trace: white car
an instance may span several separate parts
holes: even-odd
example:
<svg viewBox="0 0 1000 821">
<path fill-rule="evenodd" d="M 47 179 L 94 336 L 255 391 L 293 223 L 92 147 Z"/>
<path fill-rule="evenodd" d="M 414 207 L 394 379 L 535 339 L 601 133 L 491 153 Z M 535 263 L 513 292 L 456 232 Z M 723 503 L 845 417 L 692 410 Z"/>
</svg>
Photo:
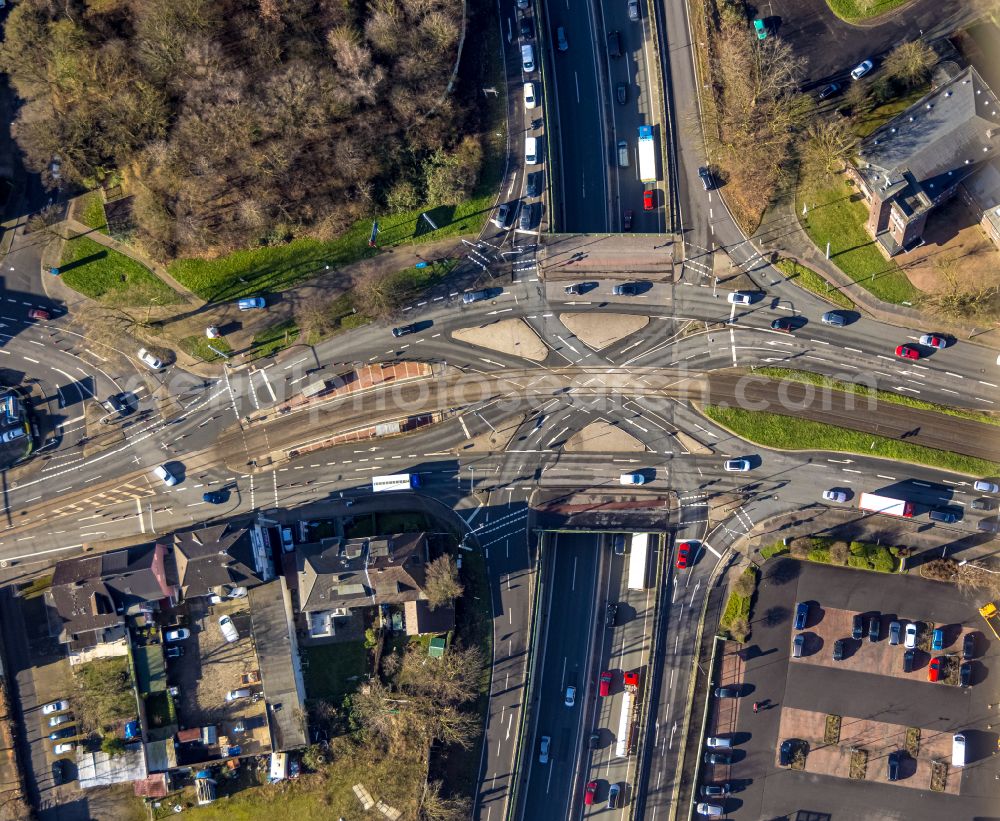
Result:
<svg viewBox="0 0 1000 821">
<path fill-rule="evenodd" d="M 42 709 L 43 714 L 48 715 L 55 713 L 67 711 L 69 708 L 69 701 L 64 699 L 62 700 L 58 700 L 44 705 Z"/>
<path fill-rule="evenodd" d="M 645 481 L 645 477 L 640 473 L 622 473 L 619 480 L 621 485 L 642 485 Z"/>
<path fill-rule="evenodd" d="M 843 491 L 833 489 L 824 491 L 823 492 L 822 496 L 824 500 L 834 502 L 842 503 L 847 501 L 847 494 Z"/>
<path fill-rule="evenodd" d="M 743 458 L 727 460 L 724 464 L 724 470 L 728 472 L 746 472 L 751 469 L 750 460 Z"/>
<path fill-rule="evenodd" d="M 191 634 L 190 630 L 187 628 L 179 628 L 175 629 L 169 630 L 164 634 L 164 641 L 168 643 L 180 641 L 188 639 Z"/>
<path fill-rule="evenodd" d="M 179 481 L 178 477 L 173 474 L 165 465 L 155 466 L 153 470 L 154 475 L 167 485 L 170 486 L 176 485 Z"/>
<path fill-rule="evenodd" d="M 225 639 L 228 643 L 234 643 L 239 640 L 239 634 L 235 626 L 229 616 L 223 616 L 219 618 L 219 625 L 222 633 Z"/>
<path fill-rule="evenodd" d="M 551 739 L 549 736 L 542 736 L 540 740 L 539 755 L 539 764 L 547 764 L 549 761 L 549 754 Z"/>
<path fill-rule="evenodd" d="M 523 86 L 523 95 L 525 108 L 530 110 L 536 107 L 535 88 L 533 82 L 525 82 Z"/>
<path fill-rule="evenodd" d="M 1000 486 L 993 482 L 985 480 L 977 480 L 974 484 L 974 489 L 979 492 L 995 494 L 1000 493 Z"/>
<path fill-rule="evenodd" d="M 856 81 L 871 71 L 873 67 L 872 60 L 866 59 L 857 66 L 851 71 L 851 77 Z"/>
<path fill-rule="evenodd" d="M 696 807 L 697 812 L 708 817 L 721 817 L 723 814 L 723 807 L 720 805 L 712 804 L 704 802 L 699 802 Z"/>
<path fill-rule="evenodd" d="M 55 745 L 53 751 L 56 756 L 62 755 L 70 753 L 75 749 L 75 745 L 70 742 L 66 742 Z"/>
<path fill-rule="evenodd" d="M 752 303 L 753 296 L 750 292 L 740 291 L 735 291 L 727 294 L 727 300 L 729 304 L 748 305 Z"/>
<path fill-rule="evenodd" d="M 25 430 L 22 428 L 16 428 L 3 433 L 0 437 L 4 443 L 8 443 L 25 436 Z"/>
<path fill-rule="evenodd" d="M 573 707 L 575 704 L 575 698 L 576 690 L 575 686 L 567 686 L 565 693 L 565 698 L 564 702 L 566 707 Z"/>
<path fill-rule="evenodd" d="M 904 647 L 907 649 L 913 649 L 916 647 L 918 630 L 917 625 L 911 622 L 906 625 L 904 633 Z"/>
<path fill-rule="evenodd" d="M 163 362 L 144 348 L 140 348 L 137 354 L 139 359 L 150 368 L 157 371 L 163 368 Z"/>
</svg>

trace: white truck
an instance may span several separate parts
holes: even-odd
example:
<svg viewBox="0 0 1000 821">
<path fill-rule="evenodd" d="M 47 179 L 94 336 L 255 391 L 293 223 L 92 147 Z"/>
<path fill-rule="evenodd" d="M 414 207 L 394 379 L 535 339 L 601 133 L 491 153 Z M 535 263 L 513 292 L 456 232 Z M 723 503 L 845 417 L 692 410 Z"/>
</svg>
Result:
<svg viewBox="0 0 1000 821">
<path fill-rule="evenodd" d="M 862 493 L 858 504 L 861 510 L 900 517 L 909 518 L 913 517 L 913 503 L 908 501 L 866 493 Z"/>
<path fill-rule="evenodd" d="M 644 183 L 657 182 L 657 175 L 656 150 L 652 127 L 646 125 L 638 127 L 638 156 L 640 180 Z"/>
<path fill-rule="evenodd" d="M 649 544 L 649 534 L 643 533 L 633 533 L 631 541 L 631 550 L 628 565 L 628 590 L 640 590 L 646 588 L 646 582 L 647 560 Z"/>
</svg>

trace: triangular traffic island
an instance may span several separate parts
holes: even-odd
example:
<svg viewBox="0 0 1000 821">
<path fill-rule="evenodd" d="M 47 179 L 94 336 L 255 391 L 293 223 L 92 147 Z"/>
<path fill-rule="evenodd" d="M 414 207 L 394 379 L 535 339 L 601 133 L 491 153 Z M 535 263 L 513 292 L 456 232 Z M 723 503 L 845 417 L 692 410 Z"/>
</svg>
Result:
<svg viewBox="0 0 1000 821">
<path fill-rule="evenodd" d="M 538 362 L 544 361 L 548 354 L 548 349 L 532 328 L 521 319 L 509 319 L 493 322 L 483 326 L 458 329 L 450 334 L 455 340 L 488 349 Z"/>
<path fill-rule="evenodd" d="M 639 440 L 627 432 L 614 425 L 604 421 L 598 421 L 589 424 L 581 430 L 573 434 L 566 442 L 562 450 L 569 452 L 600 452 L 623 453 L 641 453 L 646 451 L 646 446 Z"/>
<path fill-rule="evenodd" d="M 595 350 L 600 350 L 643 329 L 650 321 L 648 316 L 640 315 L 587 312 L 563 313 L 558 316 L 560 320 L 582 343 Z"/>
</svg>

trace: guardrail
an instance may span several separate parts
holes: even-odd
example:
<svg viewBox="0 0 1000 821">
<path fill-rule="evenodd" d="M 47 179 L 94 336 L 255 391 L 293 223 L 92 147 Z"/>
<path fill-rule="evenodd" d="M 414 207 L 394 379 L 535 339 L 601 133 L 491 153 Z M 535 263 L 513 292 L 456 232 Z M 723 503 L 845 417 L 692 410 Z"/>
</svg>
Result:
<svg viewBox="0 0 1000 821">
<path fill-rule="evenodd" d="M 541 87 L 543 102 L 543 124 L 546 152 L 545 161 L 542 165 L 545 176 L 545 190 L 548 203 L 548 233 L 556 233 L 557 222 L 556 217 L 559 213 L 559 202 L 556 197 L 553 182 L 557 166 L 561 164 L 561 155 L 557 158 L 557 153 L 553 146 L 552 132 L 561 132 L 561 127 L 558 121 L 558 114 L 553 118 L 550 108 L 546 67 L 552 53 L 549 44 L 550 23 L 547 13 L 547 5 L 536 0 L 533 5 L 536 22 L 545 24 L 536 26 L 536 42 L 539 53 L 538 64 L 541 77 Z M 562 141 L 556 141 L 560 146 Z"/>
</svg>

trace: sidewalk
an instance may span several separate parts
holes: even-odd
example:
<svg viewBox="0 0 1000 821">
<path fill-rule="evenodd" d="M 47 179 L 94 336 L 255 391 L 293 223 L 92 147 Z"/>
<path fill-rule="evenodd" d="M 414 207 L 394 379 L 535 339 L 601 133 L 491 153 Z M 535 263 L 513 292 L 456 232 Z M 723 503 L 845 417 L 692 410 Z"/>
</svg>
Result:
<svg viewBox="0 0 1000 821">
<path fill-rule="evenodd" d="M 763 256 L 775 251 L 816 271 L 874 318 L 884 322 L 918 327 L 929 320 L 927 315 L 915 309 L 882 301 L 842 271 L 817 248 L 800 224 L 791 192 L 784 192 L 768 209 L 751 241 Z M 986 339 L 977 336 L 987 329 L 949 318 L 945 322 L 950 329 L 968 338 L 976 337 L 978 343 L 991 347 L 1000 347 L 1000 338 Z M 939 327 L 943 318 L 939 316 L 934 316 L 934 326 Z"/>
</svg>

